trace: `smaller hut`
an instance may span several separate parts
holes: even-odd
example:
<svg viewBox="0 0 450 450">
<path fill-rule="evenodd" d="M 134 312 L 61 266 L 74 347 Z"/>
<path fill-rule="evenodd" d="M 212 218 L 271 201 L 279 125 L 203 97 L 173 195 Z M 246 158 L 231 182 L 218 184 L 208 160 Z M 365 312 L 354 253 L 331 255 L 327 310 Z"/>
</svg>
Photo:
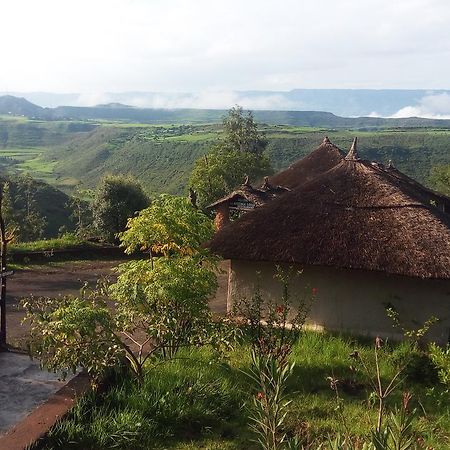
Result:
<svg viewBox="0 0 450 450">
<path fill-rule="evenodd" d="M 207 206 L 206 209 L 216 211 L 215 224 L 217 231 L 229 222 L 232 212 L 238 217 L 243 213 L 250 211 L 265 204 L 276 197 L 281 195 L 289 191 L 289 189 L 281 186 L 273 186 L 269 181 L 268 177 L 264 177 L 264 182 L 260 188 L 254 188 L 250 184 L 247 176 L 244 183 L 239 187 L 228 195 Z"/>
</svg>

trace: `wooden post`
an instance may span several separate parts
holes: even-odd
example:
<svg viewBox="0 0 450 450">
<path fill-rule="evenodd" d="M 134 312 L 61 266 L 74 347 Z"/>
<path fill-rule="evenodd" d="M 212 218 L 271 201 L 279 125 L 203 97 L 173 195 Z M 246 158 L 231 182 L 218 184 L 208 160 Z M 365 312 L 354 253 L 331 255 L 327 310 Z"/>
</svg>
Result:
<svg viewBox="0 0 450 450">
<path fill-rule="evenodd" d="M 7 270 L 7 246 L 8 240 L 6 234 L 6 229 L 2 213 L 3 199 L 3 186 L 0 186 L 0 280 L 1 284 L 0 293 L 0 350 L 7 348 L 6 335 L 6 280 L 8 275 Z"/>
</svg>

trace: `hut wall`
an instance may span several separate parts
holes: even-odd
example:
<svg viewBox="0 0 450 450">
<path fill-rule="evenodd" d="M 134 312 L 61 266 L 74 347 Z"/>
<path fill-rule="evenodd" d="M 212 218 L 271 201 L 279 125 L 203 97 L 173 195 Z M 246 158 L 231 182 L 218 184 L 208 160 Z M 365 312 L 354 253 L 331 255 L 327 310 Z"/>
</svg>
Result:
<svg viewBox="0 0 450 450">
<path fill-rule="evenodd" d="M 322 329 L 347 332 L 360 335 L 378 336 L 399 339 L 403 337 L 400 331 L 393 328 L 391 320 L 386 316 L 384 305 L 388 302 L 396 306 L 402 320 L 407 326 L 416 327 L 415 323 L 422 324 L 433 315 L 439 318 L 440 322 L 431 328 L 426 338 L 443 344 L 448 342 L 450 334 L 450 280 L 425 280 L 370 271 L 341 269 L 313 266 L 302 267 L 292 266 L 303 273 L 292 278 L 290 285 L 293 301 L 306 295 L 310 296 L 314 287 L 318 290 L 308 317 L 308 325 Z M 250 296 L 258 285 L 264 298 L 278 300 L 281 296 L 281 283 L 274 278 L 277 269 L 274 263 L 232 260 L 230 266 L 227 306 L 229 311 L 235 299 L 241 296 Z M 285 270 L 290 266 L 284 265 Z"/>
</svg>

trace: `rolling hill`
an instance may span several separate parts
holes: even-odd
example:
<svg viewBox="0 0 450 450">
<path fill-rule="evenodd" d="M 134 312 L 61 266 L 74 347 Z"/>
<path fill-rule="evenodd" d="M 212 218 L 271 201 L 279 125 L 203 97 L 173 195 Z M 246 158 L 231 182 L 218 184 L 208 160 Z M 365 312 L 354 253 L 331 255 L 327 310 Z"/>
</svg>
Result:
<svg viewBox="0 0 450 450">
<path fill-rule="evenodd" d="M 49 163 L 54 164 L 54 175 L 60 184 L 71 185 L 64 180 L 78 179 L 88 186 L 94 187 L 102 175 L 109 173 L 130 173 L 140 180 L 150 194 L 165 192 L 177 194 L 186 192 L 186 185 L 195 160 L 207 153 L 218 137 L 219 130 L 215 127 L 185 127 L 182 132 L 178 127 L 125 127 L 99 127 L 89 133 L 84 133 L 66 144 L 54 147 L 45 153 L 43 157 Z M 275 170 L 280 170 L 317 147 L 326 133 L 333 142 L 344 150 L 349 147 L 354 135 L 358 134 L 361 157 L 386 163 L 390 159 L 400 170 L 426 184 L 431 168 L 437 165 L 450 163 L 450 130 L 429 129 L 409 130 L 401 129 L 378 131 L 329 130 L 313 128 L 278 127 L 264 127 L 269 143 L 267 150 Z"/>
</svg>

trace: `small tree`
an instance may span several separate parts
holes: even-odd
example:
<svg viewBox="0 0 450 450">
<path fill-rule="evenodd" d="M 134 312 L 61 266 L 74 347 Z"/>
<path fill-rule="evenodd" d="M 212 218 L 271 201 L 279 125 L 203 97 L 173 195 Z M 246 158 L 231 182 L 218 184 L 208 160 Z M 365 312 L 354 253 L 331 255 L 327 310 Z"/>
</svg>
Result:
<svg viewBox="0 0 450 450">
<path fill-rule="evenodd" d="M 211 325 L 208 299 L 217 287 L 216 276 L 216 261 L 200 244 L 212 236 L 213 228 L 211 221 L 191 205 L 188 199 L 168 196 L 161 196 L 135 218 L 129 219 L 126 231 L 119 236 L 127 253 L 137 248 L 160 253 L 161 257 L 128 262 L 119 266 L 117 282 L 91 293 L 86 292 L 79 298 L 25 300 L 24 304 L 28 311 L 27 317 L 31 324 L 30 350 L 41 359 L 43 366 L 53 370 L 71 370 L 81 365 L 95 374 L 123 359 L 139 380 L 143 380 L 143 366 L 149 358 L 172 358 L 182 346 L 212 343 L 214 338 L 206 333 Z M 108 308 L 105 299 L 115 302 L 114 310 Z"/>
<path fill-rule="evenodd" d="M 122 232 L 125 228 L 128 218 L 132 217 L 139 211 L 145 208 L 149 205 L 149 200 L 147 196 L 144 192 L 140 183 L 130 176 L 107 175 L 103 177 L 97 189 L 92 207 L 94 225 L 100 236 L 107 241 L 112 242 L 116 240 L 118 233 Z"/>
<path fill-rule="evenodd" d="M 92 226 L 92 209 L 90 203 L 94 197 L 93 191 L 89 189 L 82 189 L 81 186 L 78 186 L 69 201 L 67 205 L 72 211 L 71 217 L 75 224 L 75 233 L 81 237 L 86 237 L 91 230 Z"/>
<path fill-rule="evenodd" d="M 255 181 L 273 172 L 268 157 L 263 154 L 268 142 L 258 129 L 251 112 L 244 116 L 242 108 L 237 107 L 230 110 L 228 116 L 223 119 L 223 134 L 210 153 L 196 161 L 189 183 L 191 187 L 197 191 L 199 200 L 199 206 L 204 207 L 230 192 L 244 181 L 244 177 L 248 176 L 250 180 Z"/>
<path fill-rule="evenodd" d="M 264 135 L 259 131 L 251 110 L 245 115 L 241 106 L 235 106 L 229 111 L 228 115 L 224 118 L 223 123 L 224 138 L 220 141 L 219 146 L 226 148 L 232 151 L 238 151 L 245 152 L 261 156 L 268 145 L 268 142 Z"/>
</svg>

